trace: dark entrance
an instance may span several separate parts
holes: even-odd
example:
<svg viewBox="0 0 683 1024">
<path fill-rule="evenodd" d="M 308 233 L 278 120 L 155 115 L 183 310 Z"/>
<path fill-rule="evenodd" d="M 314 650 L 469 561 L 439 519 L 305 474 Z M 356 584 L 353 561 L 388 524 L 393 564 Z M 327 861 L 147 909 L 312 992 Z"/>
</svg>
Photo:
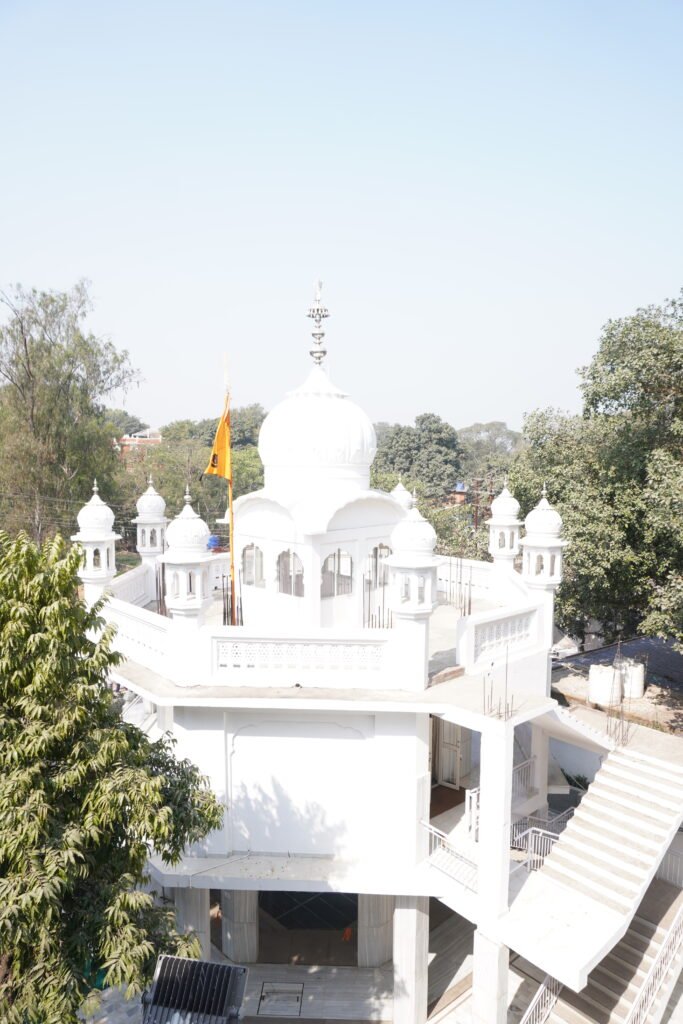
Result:
<svg viewBox="0 0 683 1024">
<path fill-rule="evenodd" d="M 357 894 L 284 892 L 260 891 L 259 896 L 259 963 L 273 963 L 354 966 L 357 962 L 357 929 L 358 899 Z"/>
</svg>

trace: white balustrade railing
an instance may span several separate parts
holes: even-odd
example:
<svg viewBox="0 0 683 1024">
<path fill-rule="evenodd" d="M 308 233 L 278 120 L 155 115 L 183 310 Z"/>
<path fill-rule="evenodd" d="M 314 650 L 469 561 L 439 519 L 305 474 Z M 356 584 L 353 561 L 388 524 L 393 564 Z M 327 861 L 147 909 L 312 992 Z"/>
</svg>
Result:
<svg viewBox="0 0 683 1024">
<path fill-rule="evenodd" d="M 683 853 L 678 852 L 673 850 L 669 850 L 663 859 L 656 873 L 657 878 L 682 889 L 683 887 Z"/>
<path fill-rule="evenodd" d="M 112 580 L 109 586 L 110 593 L 119 600 L 135 605 L 140 606 L 147 604 L 150 599 L 149 592 L 151 569 L 147 566 L 141 564 L 123 573 Z"/>
<path fill-rule="evenodd" d="M 551 851 L 558 839 L 558 834 L 533 826 L 517 836 L 515 844 L 516 848 L 524 851 L 525 855 L 523 859 L 514 865 L 510 873 L 514 873 L 522 868 L 526 868 L 527 873 L 536 870 L 542 867 L 545 859 Z"/>
<path fill-rule="evenodd" d="M 429 854 L 430 860 L 435 866 L 473 892 L 477 892 L 477 885 L 478 867 L 475 861 L 456 848 L 447 835 L 423 820 L 421 824 L 429 836 Z"/>
<path fill-rule="evenodd" d="M 117 631 L 113 647 L 126 657 L 146 667 L 162 672 L 170 653 L 168 636 L 172 621 L 155 613 L 116 598 L 110 598 L 103 610 L 103 616 L 107 622 L 115 625 Z"/>
<path fill-rule="evenodd" d="M 509 657 L 514 657 L 539 643 L 539 612 L 537 607 L 524 606 L 512 611 L 498 609 L 475 613 L 457 621 L 455 633 L 455 646 L 458 651 L 458 662 L 469 672 L 480 671 L 495 661 L 502 661 Z"/>
<path fill-rule="evenodd" d="M 295 682 L 309 683 L 314 680 L 324 686 L 337 681 L 346 686 L 366 687 L 385 684 L 383 676 L 388 642 L 386 631 L 380 639 L 362 639 L 318 636 L 310 638 L 243 637 L 238 635 L 212 638 L 212 662 L 214 674 L 234 683 L 261 682 L 268 677 L 271 681 L 284 676 L 283 684 Z"/>
<path fill-rule="evenodd" d="M 512 803 L 526 800 L 533 792 L 535 764 L 535 756 L 532 757 L 514 766 L 512 773 Z"/>
<path fill-rule="evenodd" d="M 550 817 L 546 817 L 537 815 L 525 816 L 512 823 L 510 837 L 510 847 L 518 849 L 525 848 L 520 844 L 527 841 L 521 838 L 533 827 L 559 836 L 573 815 L 575 808 L 571 807 L 560 814 Z"/>
<path fill-rule="evenodd" d="M 479 820 L 481 793 L 480 787 L 470 789 L 466 789 L 465 798 L 465 819 L 467 830 L 474 840 L 478 842 L 479 834 Z"/>
<path fill-rule="evenodd" d="M 650 1010 L 660 988 L 674 960 L 683 948 L 683 906 L 678 912 L 651 966 L 624 1024 L 645 1024 L 648 1018 Z"/>
<path fill-rule="evenodd" d="M 543 1024 L 549 1017 L 562 989 L 562 984 L 552 976 L 546 975 L 529 1006 L 521 1019 L 520 1024 Z"/>
</svg>

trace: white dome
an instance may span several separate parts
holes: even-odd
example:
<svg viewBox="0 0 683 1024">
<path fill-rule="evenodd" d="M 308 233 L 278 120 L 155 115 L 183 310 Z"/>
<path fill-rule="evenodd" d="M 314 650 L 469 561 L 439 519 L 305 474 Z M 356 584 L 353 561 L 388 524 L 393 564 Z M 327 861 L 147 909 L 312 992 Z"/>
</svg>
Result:
<svg viewBox="0 0 683 1024">
<path fill-rule="evenodd" d="M 536 507 L 530 511 L 525 520 L 525 526 L 527 538 L 533 537 L 546 538 L 559 538 L 563 525 L 561 516 L 550 504 L 544 495 Z"/>
<path fill-rule="evenodd" d="M 370 419 L 349 397 L 334 386 L 323 369 L 316 365 L 300 388 L 292 392 L 269 413 L 261 427 L 258 446 L 265 473 L 265 485 L 268 489 L 292 491 L 297 489 L 318 487 L 324 479 L 325 484 L 335 480 L 350 481 L 367 488 L 369 484 L 369 470 L 377 449 L 375 432 Z"/>
<path fill-rule="evenodd" d="M 193 509 L 190 503 L 190 496 L 186 494 L 184 507 L 177 517 L 173 519 L 166 529 L 166 541 L 169 550 L 165 558 L 166 561 L 173 561 L 175 557 L 182 556 L 196 555 L 200 556 L 207 554 L 207 545 L 210 535 L 209 527 Z"/>
<path fill-rule="evenodd" d="M 416 507 L 412 507 L 402 521 L 395 526 L 392 532 L 390 543 L 393 553 L 390 559 L 392 563 L 402 565 L 412 562 L 430 561 L 435 547 L 437 538 L 434 530 L 430 523 L 424 518 Z"/>
<path fill-rule="evenodd" d="M 519 514 L 520 508 L 520 504 L 505 485 L 500 494 L 491 502 L 491 519 L 502 520 L 516 520 Z"/>
<path fill-rule="evenodd" d="M 399 480 L 399 482 L 390 493 L 392 498 L 407 511 L 413 507 L 413 497 L 408 489 Z"/>
<path fill-rule="evenodd" d="M 150 476 L 148 488 L 138 500 L 136 504 L 138 515 L 141 519 L 150 520 L 157 520 L 165 518 L 166 507 L 166 503 L 164 499 L 155 489 L 152 483 L 152 479 Z"/>
<path fill-rule="evenodd" d="M 93 486 L 93 494 L 90 500 L 80 511 L 77 516 L 77 520 L 80 533 L 84 539 L 90 538 L 95 539 L 103 538 L 112 533 L 115 516 L 113 512 L 99 496 L 97 483 L 95 479 Z"/>
</svg>

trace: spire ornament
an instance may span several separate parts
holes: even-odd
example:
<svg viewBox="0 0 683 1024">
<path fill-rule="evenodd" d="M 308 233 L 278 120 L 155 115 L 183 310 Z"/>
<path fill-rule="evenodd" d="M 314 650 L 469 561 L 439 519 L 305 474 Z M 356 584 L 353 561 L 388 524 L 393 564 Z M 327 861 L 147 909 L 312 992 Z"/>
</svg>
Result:
<svg viewBox="0 0 683 1024">
<path fill-rule="evenodd" d="M 314 347 L 310 349 L 310 353 L 316 366 L 320 366 L 328 352 L 323 345 L 323 340 L 325 336 L 325 332 L 321 329 L 322 321 L 330 316 L 328 310 L 321 302 L 321 297 L 322 281 L 317 281 L 315 289 L 313 305 L 308 310 L 307 317 L 313 319 L 315 328 L 312 332 L 312 336 L 314 340 Z"/>
</svg>

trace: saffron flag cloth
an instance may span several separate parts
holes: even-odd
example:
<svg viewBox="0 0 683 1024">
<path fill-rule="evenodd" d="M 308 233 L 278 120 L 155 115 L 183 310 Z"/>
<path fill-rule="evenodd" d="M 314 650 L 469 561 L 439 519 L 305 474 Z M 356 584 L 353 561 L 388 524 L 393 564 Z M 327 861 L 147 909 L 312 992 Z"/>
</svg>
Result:
<svg viewBox="0 0 683 1024">
<path fill-rule="evenodd" d="M 232 481 L 232 468 L 230 434 L 230 406 L 228 398 L 222 415 L 218 425 L 208 466 L 204 471 L 205 475 L 216 475 Z"/>
</svg>

